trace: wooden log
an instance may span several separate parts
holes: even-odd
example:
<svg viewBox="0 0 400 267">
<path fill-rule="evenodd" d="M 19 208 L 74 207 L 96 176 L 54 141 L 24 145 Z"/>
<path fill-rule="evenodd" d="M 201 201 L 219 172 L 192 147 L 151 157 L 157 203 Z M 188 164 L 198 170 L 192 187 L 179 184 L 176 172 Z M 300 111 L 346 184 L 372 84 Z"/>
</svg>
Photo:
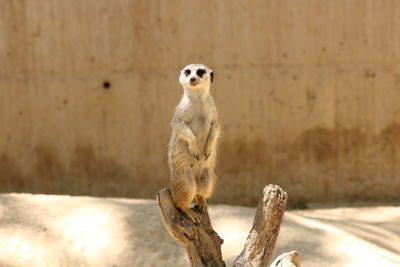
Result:
<svg viewBox="0 0 400 267">
<path fill-rule="evenodd" d="M 208 213 L 202 213 L 198 208 L 194 209 L 202 215 L 202 223 L 193 223 L 187 216 L 174 206 L 169 189 L 165 188 L 157 192 L 157 199 L 162 220 L 165 227 L 170 235 L 176 240 L 184 245 L 190 261 L 191 266 L 217 266 L 215 267 L 225 266 L 221 252 L 221 246 L 223 241 L 212 228 Z M 247 266 L 256 267 L 267 266 L 275 246 L 287 201 L 287 194 L 279 186 L 273 185 L 269 185 L 264 188 L 262 197 L 259 202 L 252 228 L 248 236 L 244 249 L 234 262 L 234 266 L 238 267 Z M 279 256 L 270 267 L 300 267 L 298 253 L 294 251 Z"/>
<path fill-rule="evenodd" d="M 282 190 L 282 188 L 276 185 L 269 185 L 264 188 L 262 197 L 259 202 L 252 228 L 249 234 L 244 248 L 241 253 L 234 262 L 234 267 L 240 267 L 249 266 L 256 267 L 267 266 L 272 254 L 279 232 L 287 201 L 287 196 L 286 192 Z"/>
<path fill-rule="evenodd" d="M 176 240 L 185 246 L 191 266 L 199 267 L 202 266 L 217 267 L 226 266 L 222 259 L 221 248 L 223 241 L 213 229 L 209 217 L 208 213 L 203 213 L 198 209 L 195 210 L 201 214 L 203 219 L 200 223 L 194 223 L 182 212 L 174 206 L 169 189 L 165 188 L 157 192 L 157 198 L 163 223 L 169 234 Z"/>
</svg>

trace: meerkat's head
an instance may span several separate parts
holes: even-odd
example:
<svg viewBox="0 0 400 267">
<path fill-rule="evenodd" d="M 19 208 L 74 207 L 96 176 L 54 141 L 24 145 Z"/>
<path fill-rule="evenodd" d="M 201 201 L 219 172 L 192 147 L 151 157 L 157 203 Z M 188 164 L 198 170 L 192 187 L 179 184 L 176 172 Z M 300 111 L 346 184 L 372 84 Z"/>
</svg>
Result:
<svg viewBox="0 0 400 267">
<path fill-rule="evenodd" d="M 213 81 L 214 75 L 213 71 L 206 66 L 202 64 L 189 64 L 180 71 L 180 75 L 179 80 L 183 87 L 187 90 L 209 90 L 210 85 Z"/>
</svg>

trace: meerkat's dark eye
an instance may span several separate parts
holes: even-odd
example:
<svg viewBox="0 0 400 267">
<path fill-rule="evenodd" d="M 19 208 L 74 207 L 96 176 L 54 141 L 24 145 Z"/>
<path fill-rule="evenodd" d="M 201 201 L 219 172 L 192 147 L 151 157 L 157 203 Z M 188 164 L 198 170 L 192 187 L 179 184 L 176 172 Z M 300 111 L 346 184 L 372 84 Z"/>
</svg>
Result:
<svg viewBox="0 0 400 267">
<path fill-rule="evenodd" d="M 191 74 L 191 70 L 190 69 L 186 69 L 184 72 L 186 76 L 187 76 Z"/>
<path fill-rule="evenodd" d="M 202 76 L 207 72 L 203 69 L 198 69 L 196 73 L 201 79 L 202 77 Z"/>
</svg>

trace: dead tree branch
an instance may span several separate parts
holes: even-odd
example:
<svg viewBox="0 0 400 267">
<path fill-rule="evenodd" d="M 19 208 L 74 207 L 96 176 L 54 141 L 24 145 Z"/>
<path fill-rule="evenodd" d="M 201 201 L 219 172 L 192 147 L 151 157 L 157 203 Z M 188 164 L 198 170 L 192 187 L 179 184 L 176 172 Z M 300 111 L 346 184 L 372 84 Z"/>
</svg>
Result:
<svg viewBox="0 0 400 267">
<path fill-rule="evenodd" d="M 157 193 L 157 198 L 162 220 L 165 227 L 170 235 L 176 240 L 185 246 L 190 262 L 191 266 L 217 266 L 215 267 L 225 266 L 221 252 L 221 246 L 223 241 L 213 229 L 210 222 L 208 213 L 202 213 L 197 208 L 197 212 L 201 213 L 203 219 L 201 223 L 193 223 L 187 216 L 174 206 L 170 192 L 166 187 Z M 252 228 L 248 236 L 244 249 L 234 262 L 234 267 L 259 267 L 266 266 L 270 260 L 278 235 L 287 201 L 287 194 L 279 186 L 273 185 L 269 185 L 264 188 L 262 197 L 259 202 Z M 289 253 L 284 253 L 275 260 L 271 266 L 278 267 L 300 266 L 298 253 L 294 251 Z"/>
<path fill-rule="evenodd" d="M 164 188 L 156 194 L 162 219 L 164 226 L 172 237 L 185 246 L 191 265 L 192 266 L 214 266 L 218 267 L 222 266 L 226 266 L 222 259 L 221 248 L 223 241 L 212 228 L 208 214 L 202 212 L 202 219 L 201 223 L 194 223 L 183 213 L 174 206 L 169 189 Z"/>
<path fill-rule="evenodd" d="M 279 232 L 287 201 L 287 194 L 278 185 L 269 185 L 264 188 L 262 197 L 259 202 L 252 228 L 247 238 L 245 246 L 243 250 L 234 263 L 234 267 L 251 266 L 267 266 L 272 254 Z"/>
</svg>

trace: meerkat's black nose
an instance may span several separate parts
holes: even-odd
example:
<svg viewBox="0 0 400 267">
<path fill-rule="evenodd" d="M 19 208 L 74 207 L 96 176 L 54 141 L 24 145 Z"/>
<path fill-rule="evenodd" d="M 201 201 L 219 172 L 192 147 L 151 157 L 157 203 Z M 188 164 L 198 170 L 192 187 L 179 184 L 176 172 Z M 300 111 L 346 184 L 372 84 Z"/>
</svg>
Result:
<svg viewBox="0 0 400 267">
<path fill-rule="evenodd" d="M 195 82 L 196 80 L 195 76 L 194 78 L 193 76 L 190 80 L 190 82 Z"/>
</svg>

